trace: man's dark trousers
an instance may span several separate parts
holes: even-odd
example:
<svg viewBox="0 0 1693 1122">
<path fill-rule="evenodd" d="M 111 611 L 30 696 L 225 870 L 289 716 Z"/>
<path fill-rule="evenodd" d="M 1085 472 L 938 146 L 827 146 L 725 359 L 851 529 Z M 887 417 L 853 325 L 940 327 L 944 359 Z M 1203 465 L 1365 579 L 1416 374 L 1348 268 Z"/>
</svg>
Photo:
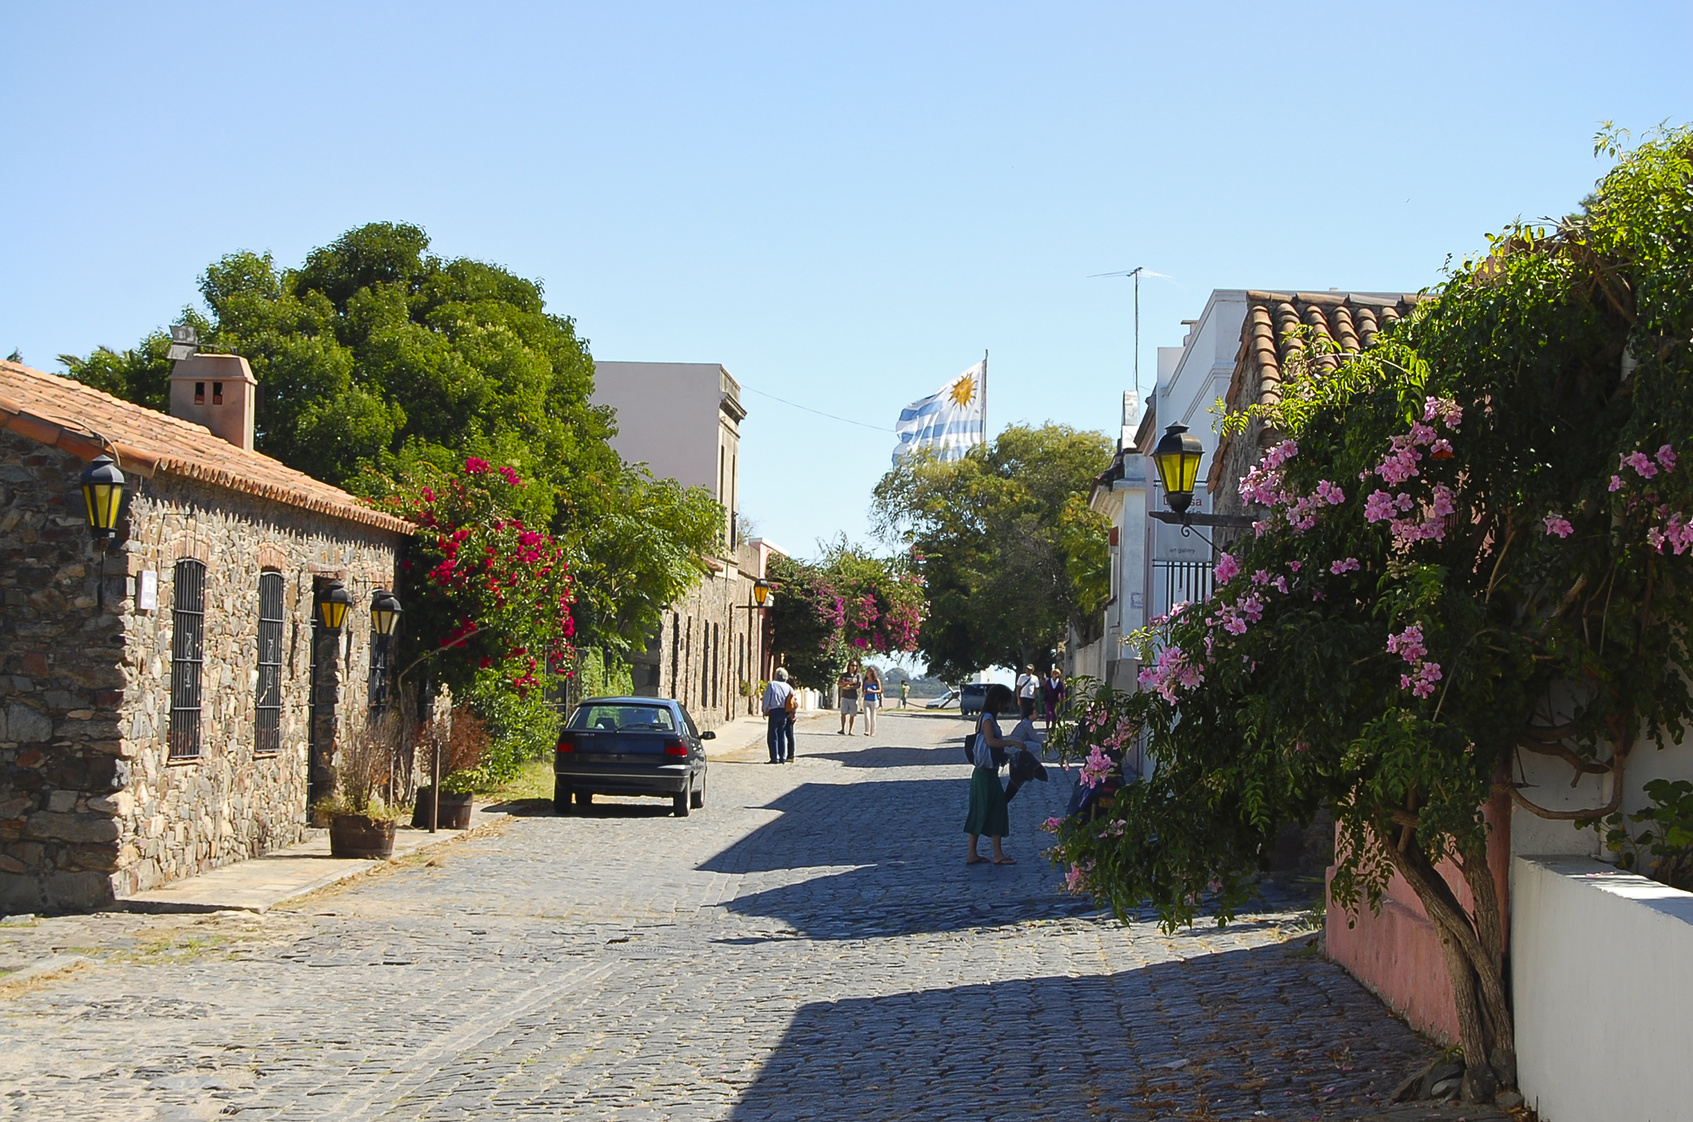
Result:
<svg viewBox="0 0 1693 1122">
<path fill-rule="evenodd" d="M 786 759 L 790 761 L 794 758 L 793 715 L 782 709 L 767 714 L 767 744 L 771 762 L 782 762 L 785 742 Z"/>
</svg>

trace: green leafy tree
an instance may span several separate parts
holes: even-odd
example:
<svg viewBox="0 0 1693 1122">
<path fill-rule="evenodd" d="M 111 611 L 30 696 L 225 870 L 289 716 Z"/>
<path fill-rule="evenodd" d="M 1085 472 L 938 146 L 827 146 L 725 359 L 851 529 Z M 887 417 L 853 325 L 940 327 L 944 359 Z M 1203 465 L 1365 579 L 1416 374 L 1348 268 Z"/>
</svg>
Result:
<svg viewBox="0 0 1693 1122">
<path fill-rule="evenodd" d="M 1086 639 L 1097 632 L 1100 612 L 1109 594 L 1108 525 L 1085 501 L 1095 478 L 1108 466 L 1113 449 L 1106 435 L 1049 423 L 1041 427 L 1011 426 L 992 443 L 950 462 L 925 455 L 907 457 L 878 483 L 874 493 L 878 530 L 884 537 L 908 543 L 914 566 L 926 586 L 930 607 L 916 645 L 935 676 L 956 681 L 991 665 L 1015 666 L 1048 661 L 1071 625 Z"/>
<path fill-rule="evenodd" d="M 1693 610 L 1693 463 L 1682 463 L 1693 412 L 1693 137 L 1685 128 L 1655 136 L 1622 157 L 1579 212 L 1548 234 L 1517 225 L 1494 239 L 1489 254 L 1464 263 L 1385 343 L 1326 374 L 1308 364 L 1258 416 L 1287 437 L 1240 485 L 1263 521 L 1216 569 L 1217 593 L 1154 627 L 1138 698 L 1100 697 L 1078 720 L 1084 739 L 1120 719 L 1146 729 L 1156 771 L 1116 796 L 1104 819 L 1062 826 L 1060 851 L 1074 882 L 1124 911 L 1150 898 L 1168 924 L 1191 921 L 1208 893 L 1223 920 L 1246 898 L 1259 853 L 1278 828 L 1327 807 L 1340 827 L 1334 902 L 1378 905 L 1391 873 L 1400 873 L 1418 895 L 1439 934 L 1457 1008 L 1468 1097 L 1479 1100 L 1516 1081 L 1514 1026 L 1505 981 L 1501 907 L 1488 863 L 1485 807 L 1497 791 L 1544 818 L 1593 821 L 1618 809 L 1628 760 L 1639 744 L 1680 736 L 1693 711 L 1686 623 Z M 1511 780 L 1516 753 L 1540 754 L 1613 779 L 1608 804 L 1564 812 L 1540 806 Z M 1437 869 L 1444 860 L 1462 877 L 1473 903 L 1466 904 Z"/>
<path fill-rule="evenodd" d="M 377 501 L 416 493 L 411 482 L 458 471 L 468 456 L 517 471 L 528 483 L 526 525 L 560 540 L 577 579 L 577 641 L 621 661 L 642 648 L 664 609 L 704 573 L 702 557 L 716 550 L 722 511 L 707 491 L 654 480 L 644 470 L 622 463 L 607 441 L 615 426 L 610 410 L 592 405 L 593 362 L 571 319 L 547 312 L 539 284 L 483 262 L 432 256 L 425 231 L 404 223 L 370 223 L 310 253 L 298 269 L 279 268 L 269 254 L 234 252 L 209 266 L 199 286 L 210 316 L 189 308 L 182 315 L 199 330 L 204 350 L 237 353 L 249 360 L 259 384 L 255 447 L 298 469 Z M 151 408 L 168 409 L 168 336 L 160 330 L 132 350 L 98 349 L 87 357 L 61 356 L 72 377 Z"/>
</svg>

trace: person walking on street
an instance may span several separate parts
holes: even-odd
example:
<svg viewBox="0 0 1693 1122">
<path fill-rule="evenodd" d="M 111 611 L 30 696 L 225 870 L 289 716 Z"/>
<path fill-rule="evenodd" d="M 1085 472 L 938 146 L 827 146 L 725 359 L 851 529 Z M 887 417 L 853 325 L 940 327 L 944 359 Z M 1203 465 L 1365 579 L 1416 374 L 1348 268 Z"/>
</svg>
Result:
<svg viewBox="0 0 1693 1122">
<path fill-rule="evenodd" d="M 1058 712 L 1066 693 L 1062 672 L 1055 666 L 1049 672 L 1048 678 L 1042 683 L 1042 695 L 1047 733 L 1051 732 L 1056 721 Z"/>
<path fill-rule="evenodd" d="M 1018 706 L 1022 720 L 1032 720 L 1034 716 L 1036 695 L 1039 688 L 1039 680 L 1036 676 L 1033 665 L 1026 665 L 1022 674 L 1017 678 L 1015 687 Z"/>
<path fill-rule="evenodd" d="M 863 694 L 862 701 L 866 723 L 865 736 L 875 735 L 876 719 L 882 702 L 883 691 L 878 672 L 873 666 L 865 670 L 863 680 Z"/>
<path fill-rule="evenodd" d="M 991 839 L 994 865 L 1007 865 L 1017 863 L 1003 852 L 1002 841 L 1009 829 L 1007 801 L 999 780 L 992 749 L 1015 747 L 1001 736 L 996 714 L 1011 703 L 1012 691 L 1000 682 L 988 687 L 977 723 L 972 748 L 973 771 L 969 791 L 968 811 L 964 828 L 968 840 L 966 865 L 984 863 L 987 859 L 978 853 L 978 837 L 985 834 Z"/>
<path fill-rule="evenodd" d="M 837 693 L 841 719 L 840 735 L 850 735 L 859 710 L 859 691 L 862 683 L 859 661 L 851 660 L 837 682 Z"/>
<path fill-rule="evenodd" d="M 792 762 L 794 755 L 794 718 L 797 707 L 797 695 L 788 680 L 788 670 L 779 667 L 774 672 L 773 680 L 768 684 L 763 696 L 763 706 L 767 719 L 767 744 L 771 763 Z"/>
<path fill-rule="evenodd" d="M 907 703 L 910 692 L 909 680 L 901 680 L 899 688 L 899 708 L 904 711 L 907 707 Z"/>
</svg>

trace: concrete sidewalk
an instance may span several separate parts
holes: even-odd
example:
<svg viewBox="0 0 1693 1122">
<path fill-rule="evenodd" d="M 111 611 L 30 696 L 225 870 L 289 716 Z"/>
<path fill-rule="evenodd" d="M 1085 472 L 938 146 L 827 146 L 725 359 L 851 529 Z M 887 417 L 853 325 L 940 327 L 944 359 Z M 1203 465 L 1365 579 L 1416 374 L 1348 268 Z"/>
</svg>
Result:
<svg viewBox="0 0 1693 1122">
<path fill-rule="evenodd" d="M 315 830 L 307 841 L 259 857 L 237 862 L 120 899 L 116 906 L 126 911 L 149 913 L 197 913 L 221 911 L 246 911 L 260 914 L 285 901 L 340 882 L 386 863 L 378 860 L 332 858 L 327 830 Z M 503 812 L 485 812 L 479 807 L 473 811 L 469 830 L 441 830 L 431 835 L 427 830 L 404 827 L 397 830 L 391 861 L 447 845 L 483 826 L 507 818 Z"/>
</svg>

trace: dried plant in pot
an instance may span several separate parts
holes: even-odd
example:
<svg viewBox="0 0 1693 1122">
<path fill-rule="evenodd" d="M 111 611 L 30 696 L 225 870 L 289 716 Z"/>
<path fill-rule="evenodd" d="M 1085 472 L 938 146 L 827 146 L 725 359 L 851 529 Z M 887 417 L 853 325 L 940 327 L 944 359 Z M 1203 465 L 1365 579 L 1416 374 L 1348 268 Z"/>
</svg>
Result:
<svg viewBox="0 0 1693 1122">
<path fill-rule="evenodd" d="M 372 713 L 342 742 L 336 764 L 337 793 L 313 806 L 314 816 L 329 821 L 331 852 L 333 857 L 386 859 L 392 855 L 395 828 L 402 812 L 382 799 L 381 788 L 390 780 L 395 753 L 405 739 L 405 719 L 399 711 Z"/>
<path fill-rule="evenodd" d="M 436 789 L 440 790 L 438 815 L 435 823 L 439 828 L 468 829 L 474 801 L 473 790 L 482 777 L 478 769 L 491 743 L 486 724 L 466 707 L 455 707 L 424 727 L 419 746 L 422 763 L 430 772 L 430 784 L 419 788 L 412 820 L 413 827 L 427 828 L 437 800 Z"/>
</svg>

